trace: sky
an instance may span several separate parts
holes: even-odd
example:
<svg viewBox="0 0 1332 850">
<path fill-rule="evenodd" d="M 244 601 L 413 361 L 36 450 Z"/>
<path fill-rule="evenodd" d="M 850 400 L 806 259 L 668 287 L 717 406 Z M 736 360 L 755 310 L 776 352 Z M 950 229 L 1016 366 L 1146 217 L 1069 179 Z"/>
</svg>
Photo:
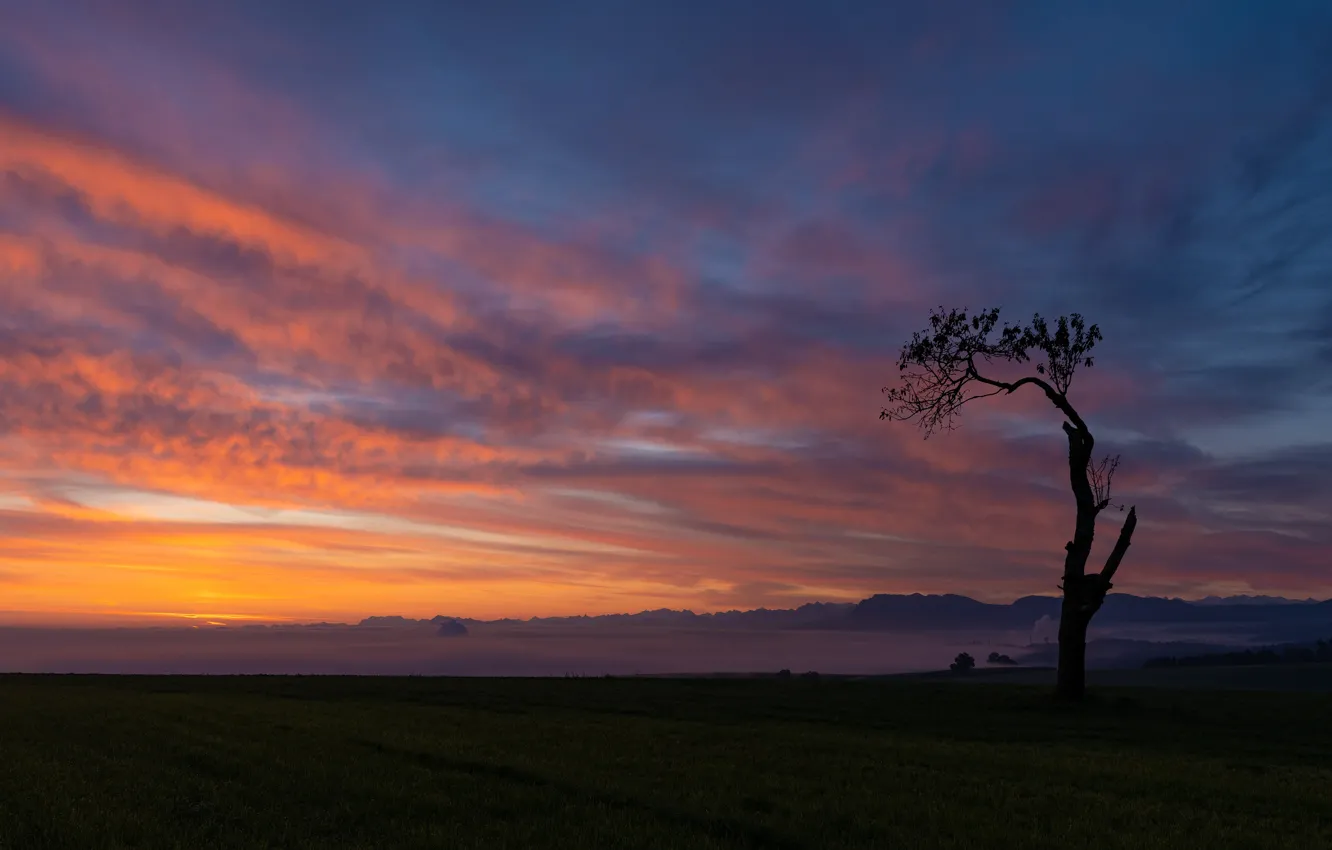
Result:
<svg viewBox="0 0 1332 850">
<path fill-rule="evenodd" d="M 1321 2 L 918 3 L 666 2 L 76 2 L 0 3 L 0 622 L 347 620 L 373 614 L 512 617 L 683 608 L 704 611 L 858 599 L 876 592 L 956 592 L 995 602 L 1055 590 L 1073 515 L 1060 416 L 1038 393 L 986 400 L 967 409 L 958 431 L 934 437 L 877 417 L 902 344 L 936 306 L 1001 307 L 1007 320 L 1080 311 L 1104 333 L 1094 368 L 1079 373 L 1069 395 L 1108 452 L 1123 454 L 1116 495 L 1141 518 L 1115 589 L 1145 595 L 1273 594 L 1332 597 L 1332 8 Z M 1104 558 L 1123 514 L 1105 513 L 1093 559 Z"/>
</svg>

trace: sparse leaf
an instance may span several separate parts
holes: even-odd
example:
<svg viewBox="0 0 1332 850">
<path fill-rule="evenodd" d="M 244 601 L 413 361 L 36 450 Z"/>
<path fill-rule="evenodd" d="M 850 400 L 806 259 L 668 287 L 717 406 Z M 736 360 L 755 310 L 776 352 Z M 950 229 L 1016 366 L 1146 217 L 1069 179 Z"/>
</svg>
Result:
<svg viewBox="0 0 1332 850">
<path fill-rule="evenodd" d="M 1036 314 L 1028 326 L 999 325 L 999 308 L 969 313 L 966 308 L 949 310 L 940 307 L 930 312 L 928 330 L 914 333 L 902 351 L 897 365 L 902 376 L 899 386 L 885 390 L 889 404 L 880 412 L 883 419 L 917 420 L 927 435 L 939 430 L 952 430 L 961 407 L 974 399 L 1011 391 L 1026 383 L 1036 384 L 1075 425 L 1086 429 L 1065 398 L 1078 365 L 1092 365 L 1089 353 L 1101 335 L 1096 325 L 1087 327 L 1079 313 L 1057 318 L 1052 335 L 1048 321 Z M 997 360 L 1019 363 L 1030 361 L 1033 350 L 1045 355 L 1035 366 L 1036 376 L 1009 383 L 992 379 L 981 373 L 980 368 Z"/>
</svg>

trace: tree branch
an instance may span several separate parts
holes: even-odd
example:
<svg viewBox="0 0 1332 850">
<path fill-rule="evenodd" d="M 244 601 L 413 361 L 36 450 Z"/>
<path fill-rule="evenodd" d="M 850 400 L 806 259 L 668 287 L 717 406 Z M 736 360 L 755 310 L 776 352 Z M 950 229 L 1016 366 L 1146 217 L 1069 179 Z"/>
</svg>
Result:
<svg viewBox="0 0 1332 850">
<path fill-rule="evenodd" d="M 1089 459 L 1087 471 L 1095 502 L 1095 511 L 1099 513 L 1108 507 L 1112 506 L 1112 482 L 1120 461 L 1119 455 L 1105 457 L 1098 463 L 1092 463 Z M 1117 506 L 1122 511 L 1122 504 Z"/>
<path fill-rule="evenodd" d="M 1136 507 L 1131 507 L 1117 541 L 1100 574 L 1108 589 L 1111 581 L 1131 543 L 1131 539 L 1136 526 Z"/>
<path fill-rule="evenodd" d="M 1080 429 L 1065 421 L 1062 427 L 1068 436 L 1069 446 L 1069 480 L 1078 508 L 1078 531 L 1076 539 L 1084 545 L 1082 557 L 1084 561 L 1094 533 L 1094 523 L 1097 512 L 1097 498 L 1089 475 L 1094 438 L 1086 428 Z"/>
<path fill-rule="evenodd" d="M 981 383 L 995 387 L 1010 394 L 1025 384 L 1031 384 L 1041 389 L 1050 400 L 1073 424 L 1077 429 L 1083 432 L 1088 432 L 1087 426 L 1065 396 L 1045 381 L 1036 377 L 1028 376 L 1011 383 L 993 380 L 985 377 L 979 373 L 975 366 L 973 358 L 968 358 L 968 370 L 971 378 Z"/>
</svg>

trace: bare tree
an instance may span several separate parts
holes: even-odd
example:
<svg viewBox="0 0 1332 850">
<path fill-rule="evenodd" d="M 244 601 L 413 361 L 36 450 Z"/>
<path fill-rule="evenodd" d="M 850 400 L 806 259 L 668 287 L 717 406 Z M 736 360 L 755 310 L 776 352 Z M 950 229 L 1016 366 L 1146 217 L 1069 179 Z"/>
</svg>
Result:
<svg viewBox="0 0 1332 850">
<path fill-rule="evenodd" d="M 998 308 L 969 315 L 965 309 L 945 311 L 941 308 L 931 312 L 929 329 L 915 333 L 900 355 L 900 385 L 883 389 L 889 403 L 881 410 L 880 419 L 917 421 L 927 437 L 940 430 L 952 430 L 962 407 L 973 400 L 1014 392 L 1027 385 L 1041 391 L 1064 417 L 1063 427 L 1069 442 L 1069 474 L 1077 512 L 1073 539 L 1067 543 L 1063 577 L 1057 691 L 1062 698 L 1081 699 L 1085 688 L 1086 635 L 1089 623 L 1100 608 L 1131 541 L 1136 524 L 1136 510 L 1131 508 L 1112 551 L 1100 572 L 1086 573 L 1098 514 L 1112 505 L 1111 484 L 1120 459 L 1116 456 L 1093 462 L 1094 437 L 1067 397 L 1076 370 L 1094 365 L 1091 350 L 1102 337 L 1097 325 L 1087 326 L 1079 313 L 1058 318 L 1052 333 L 1048 323 L 1037 314 L 1028 326 L 998 326 Z M 997 360 L 1021 364 L 1031 361 L 1033 353 L 1038 357 L 1033 374 L 1008 382 L 981 373 Z"/>
</svg>

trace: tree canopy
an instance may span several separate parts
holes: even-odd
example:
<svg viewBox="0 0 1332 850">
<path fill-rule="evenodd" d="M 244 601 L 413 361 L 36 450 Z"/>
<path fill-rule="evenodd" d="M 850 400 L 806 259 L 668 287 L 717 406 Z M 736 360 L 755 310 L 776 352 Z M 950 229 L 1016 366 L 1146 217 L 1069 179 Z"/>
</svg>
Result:
<svg viewBox="0 0 1332 850">
<path fill-rule="evenodd" d="M 1000 313 L 998 307 L 968 316 L 966 308 L 946 311 L 941 307 L 931 312 L 929 330 L 915 332 L 901 353 L 898 365 L 903 379 L 899 386 L 884 389 L 889 404 L 880 412 L 881 419 L 916 420 L 928 436 L 939 430 L 951 430 L 962 407 L 973 400 L 1013 392 L 1027 384 L 1040 388 L 1075 428 L 1086 429 L 1085 423 L 1066 399 L 1074 375 L 1080 366 L 1091 367 L 1095 361 L 1090 352 L 1102 337 L 1098 325 L 1087 326 L 1081 314 L 1059 317 L 1052 333 L 1046 320 L 1036 314 L 1028 326 L 1006 324 L 994 336 Z M 1033 351 L 1045 356 L 1035 367 L 1037 374 L 1006 383 L 981 374 L 978 363 L 987 365 L 998 359 L 1021 363 L 1031 361 Z"/>
</svg>

